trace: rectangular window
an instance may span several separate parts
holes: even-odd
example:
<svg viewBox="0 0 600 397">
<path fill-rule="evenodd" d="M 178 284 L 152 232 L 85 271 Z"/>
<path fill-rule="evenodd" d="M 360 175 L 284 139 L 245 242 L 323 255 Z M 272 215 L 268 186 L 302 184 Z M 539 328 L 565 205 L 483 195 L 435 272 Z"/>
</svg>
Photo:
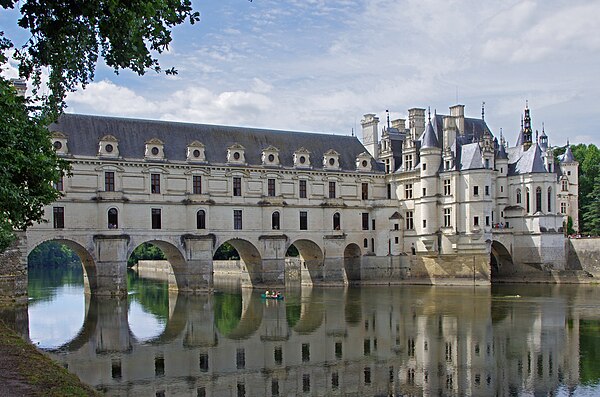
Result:
<svg viewBox="0 0 600 397">
<path fill-rule="evenodd" d="M 392 188 L 391 184 L 387 184 L 387 199 L 391 199 L 392 197 Z"/>
<path fill-rule="evenodd" d="M 268 196 L 270 197 L 274 197 L 276 194 L 275 183 L 275 179 L 271 178 L 269 179 L 268 180 Z"/>
<path fill-rule="evenodd" d="M 423 171 L 427 170 L 426 169 L 426 163 L 423 163 L 422 166 Z"/>
<path fill-rule="evenodd" d="M 342 342 L 336 342 L 335 345 L 335 355 L 336 359 L 342 359 L 343 355 L 343 353 Z"/>
<path fill-rule="evenodd" d="M 365 367 L 363 372 L 364 374 L 364 384 L 366 385 L 370 385 L 371 383 L 371 370 L 369 367 Z"/>
<path fill-rule="evenodd" d="M 204 353 L 201 353 L 199 357 L 199 367 L 201 372 L 207 372 L 209 368 L 209 358 L 208 354 Z"/>
<path fill-rule="evenodd" d="M 488 196 L 490 195 L 490 188 L 487 184 L 485 187 L 485 195 Z"/>
<path fill-rule="evenodd" d="M 339 386 L 339 376 L 337 372 L 333 372 L 331 375 L 331 386 L 333 390 L 337 390 Z"/>
<path fill-rule="evenodd" d="M 444 211 L 444 227 L 451 227 L 451 209 L 449 208 L 445 208 Z"/>
<path fill-rule="evenodd" d="M 242 230 L 242 210 L 234 210 L 234 230 Z"/>
<path fill-rule="evenodd" d="M 310 374 L 303 374 L 302 378 L 303 382 L 303 386 L 302 389 L 304 393 L 306 393 L 310 392 Z"/>
<path fill-rule="evenodd" d="M 64 207 L 54 207 L 53 210 L 53 227 L 56 229 L 60 229 L 64 228 Z"/>
<path fill-rule="evenodd" d="M 406 227 L 407 230 L 414 230 L 414 224 L 413 211 L 407 211 L 405 215 Z"/>
<path fill-rule="evenodd" d="M 423 197 L 427 196 L 427 191 L 425 187 L 423 188 L 422 189 L 422 195 Z"/>
<path fill-rule="evenodd" d="M 405 198 L 408 199 L 412 199 L 413 195 L 413 185 L 411 184 L 406 184 L 405 187 Z"/>
<path fill-rule="evenodd" d="M 399 244 L 399 237 L 395 237 L 395 241 L 394 239 L 395 243 L 395 244 Z"/>
<path fill-rule="evenodd" d="M 61 176 L 59 180 L 55 182 L 53 182 L 53 187 L 58 191 L 63 191 L 64 189 L 63 177 Z"/>
<path fill-rule="evenodd" d="M 302 346 L 302 362 L 309 362 L 310 360 L 310 345 L 306 343 L 303 343 Z"/>
<path fill-rule="evenodd" d="M 275 397 L 275 396 L 279 396 L 279 383 L 277 379 L 272 379 L 271 390 L 271 395 Z"/>
<path fill-rule="evenodd" d="M 369 228 L 369 213 L 363 213 L 361 214 L 362 218 L 362 230 L 368 230 Z"/>
<path fill-rule="evenodd" d="M 475 216 L 473 222 L 474 226 L 479 226 L 479 217 L 477 216 Z"/>
<path fill-rule="evenodd" d="M 283 355 L 282 348 L 279 346 L 274 348 L 274 360 L 276 365 L 281 365 L 283 360 Z"/>
<path fill-rule="evenodd" d="M 307 181 L 305 180 L 300 180 L 299 183 L 299 197 L 302 198 L 307 198 Z"/>
<path fill-rule="evenodd" d="M 308 213 L 305 211 L 300 211 L 299 216 L 299 222 L 300 230 L 308 230 Z"/>
<path fill-rule="evenodd" d="M 329 184 L 329 198 L 336 198 L 336 182 L 332 181 L 330 181 Z"/>
<path fill-rule="evenodd" d="M 376 228 L 376 220 L 374 219 L 373 218 L 371 222 L 372 228 L 372 230 L 375 230 Z"/>
<path fill-rule="evenodd" d="M 233 196 L 242 196 L 241 179 L 241 177 L 233 177 Z"/>
<path fill-rule="evenodd" d="M 160 174 L 156 174 L 155 173 L 151 174 L 151 193 L 155 194 L 159 194 L 160 192 Z"/>
<path fill-rule="evenodd" d="M 488 216 L 485 217 L 486 225 L 486 226 L 490 226 L 490 217 Z"/>
<path fill-rule="evenodd" d="M 560 213 L 562 214 L 566 214 L 567 212 L 567 204 L 565 203 L 561 203 L 560 206 Z"/>
<path fill-rule="evenodd" d="M 473 189 L 473 194 L 474 196 L 478 196 L 479 194 L 479 188 L 478 186 L 474 186 Z"/>
<path fill-rule="evenodd" d="M 363 200 L 367 200 L 369 197 L 368 190 L 369 192 L 369 187 L 368 183 L 362 183 L 362 192 L 361 196 Z"/>
<path fill-rule="evenodd" d="M 405 171 L 409 171 L 412 170 L 413 166 L 413 156 L 411 155 L 406 155 L 405 160 Z"/>
<path fill-rule="evenodd" d="M 114 172 L 105 172 L 105 191 L 109 192 L 115 191 L 115 176 Z M 160 191 L 160 187 L 159 185 L 159 189 Z"/>
<path fill-rule="evenodd" d="M 202 177 L 198 175 L 194 175 L 193 178 L 193 184 L 192 189 L 193 187 L 192 193 L 195 194 L 202 194 Z"/>
<path fill-rule="evenodd" d="M 245 367 L 245 350 L 242 348 L 238 348 L 236 351 L 236 368 L 239 369 L 244 369 Z"/>
<path fill-rule="evenodd" d="M 426 220 L 422 220 L 423 229 L 424 228 L 428 227 L 427 226 L 427 221 Z"/>
<path fill-rule="evenodd" d="M 155 376 L 164 376 L 165 370 L 165 364 L 164 357 L 160 356 L 156 356 L 155 359 Z"/>
<path fill-rule="evenodd" d="M 153 208 L 152 207 L 151 213 L 151 217 L 152 229 L 161 229 L 161 209 Z"/>
</svg>

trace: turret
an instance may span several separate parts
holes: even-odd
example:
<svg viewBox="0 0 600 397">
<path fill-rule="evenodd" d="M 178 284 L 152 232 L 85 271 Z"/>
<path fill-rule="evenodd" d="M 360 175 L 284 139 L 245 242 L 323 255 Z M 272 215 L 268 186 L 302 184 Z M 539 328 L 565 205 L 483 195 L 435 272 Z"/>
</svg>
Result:
<svg viewBox="0 0 600 397">
<path fill-rule="evenodd" d="M 374 114 L 365 114 L 363 119 L 361 120 L 363 139 L 363 144 L 368 151 L 373 157 L 376 161 L 379 157 L 378 130 L 379 118 Z"/>
<path fill-rule="evenodd" d="M 528 150 L 531 147 L 532 143 L 532 133 L 531 122 L 530 111 L 527 103 L 526 106 L 524 113 L 523 126 L 523 144 L 524 150 Z"/>
<path fill-rule="evenodd" d="M 422 196 L 420 212 L 422 219 L 427 221 L 422 226 L 422 230 L 424 234 L 434 234 L 438 229 L 437 203 L 438 185 L 438 172 L 440 168 L 442 150 L 439 143 L 431 122 L 429 121 L 420 139 L 421 144 L 420 151 L 420 169 Z"/>
</svg>

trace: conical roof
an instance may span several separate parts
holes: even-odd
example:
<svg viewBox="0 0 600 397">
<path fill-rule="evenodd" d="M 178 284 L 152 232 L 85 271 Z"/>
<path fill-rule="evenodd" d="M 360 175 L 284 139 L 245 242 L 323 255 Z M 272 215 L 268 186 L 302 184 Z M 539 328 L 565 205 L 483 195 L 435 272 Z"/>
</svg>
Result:
<svg viewBox="0 0 600 397">
<path fill-rule="evenodd" d="M 421 143 L 421 149 L 426 148 L 439 148 L 439 143 L 430 120 L 425 129 L 425 130 L 420 139 Z"/>
<path fill-rule="evenodd" d="M 567 145 L 567 147 L 565 153 L 561 156 L 560 161 L 562 163 L 571 163 L 575 162 L 575 160 L 571 150 L 570 145 Z"/>
</svg>

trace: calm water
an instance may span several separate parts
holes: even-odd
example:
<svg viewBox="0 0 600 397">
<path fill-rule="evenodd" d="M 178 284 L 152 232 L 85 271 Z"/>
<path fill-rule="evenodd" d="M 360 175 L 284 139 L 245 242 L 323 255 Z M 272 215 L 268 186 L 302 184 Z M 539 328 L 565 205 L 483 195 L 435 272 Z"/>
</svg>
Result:
<svg viewBox="0 0 600 397">
<path fill-rule="evenodd" d="M 130 296 L 125 300 L 85 298 L 80 273 L 72 271 L 62 274 L 30 274 L 29 332 L 31 340 L 87 383 L 112 396 L 261 396 L 332 395 L 377 396 L 395 395 L 518 396 L 600 396 L 600 287 L 573 286 L 523 285 L 488 288 L 426 287 L 417 286 L 310 289 L 287 289 L 284 301 L 264 301 L 259 292 L 243 291 L 234 285 L 220 287 L 214 295 L 197 297 L 169 295 L 165 283 L 129 276 Z"/>
</svg>

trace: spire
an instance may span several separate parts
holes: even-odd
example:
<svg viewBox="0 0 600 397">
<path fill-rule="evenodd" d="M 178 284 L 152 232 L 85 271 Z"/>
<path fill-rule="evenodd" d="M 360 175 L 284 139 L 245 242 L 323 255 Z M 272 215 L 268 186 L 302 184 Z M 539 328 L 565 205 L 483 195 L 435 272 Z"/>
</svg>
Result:
<svg viewBox="0 0 600 397">
<path fill-rule="evenodd" d="M 569 144 L 569 142 L 567 139 L 567 144 L 565 153 L 561 156 L 560 161 L 562 163 L 571 163 L 575 162 L 575 160 Z"/>
<path fill-rule="evenodd" d="M 525 150 L 526 150 L 531 146 L 532 142 L 532 133 L 531 122 L 530 111 L 528 107 L 528 101 L 526 101 L 526 106 L 524 111 L 523 128 L 523 145 Z"/>
<path fill-rule="evenodd" d="M 485 101 L 482 102 L 482 107 L 481 116 L 482 120 L 485 120 Z"/>
<path fill-rule="evenodd" d="M 386 109 L 387 119 L 387 129 L 391 128 L 390 127 L 390 114 L 389 110 Z"/>
<path fill-rule="evenodd" d="M 431 122 L 431 120 L 430 119 L 423 134 L 420 140 L 421 140 L 421 149 L 428 148 L 437 148 L 439 147 L 439 143 L 436 135 L 433 129 Z"/>
<path fill-rule="evenodd" d="M 429 105 L 428 108 L 428 121 L 431 122 L 431 113 Z"/>
</svg>

